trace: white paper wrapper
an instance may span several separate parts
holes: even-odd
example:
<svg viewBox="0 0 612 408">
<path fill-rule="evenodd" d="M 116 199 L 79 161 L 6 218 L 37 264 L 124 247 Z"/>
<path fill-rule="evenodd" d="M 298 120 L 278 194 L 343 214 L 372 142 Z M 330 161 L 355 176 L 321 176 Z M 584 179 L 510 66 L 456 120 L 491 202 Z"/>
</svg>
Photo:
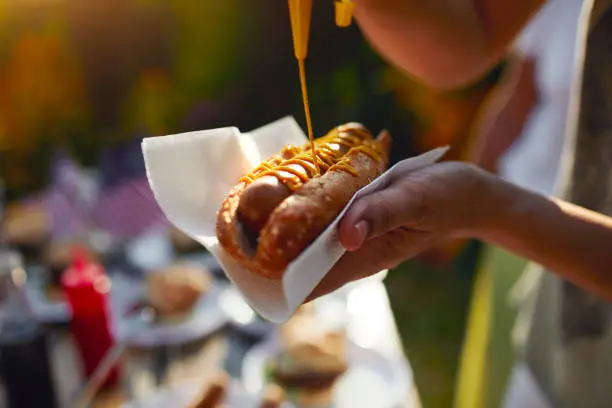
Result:
<svg viewBox="0 0 612 408">
<path fill-rule="evenodd" d="M 358 192 L 337 219 L 319 236 L 317 240 L 288 267 L 282 280 L 275 281 L 262 278 L 238 266 L 219 246 L 215 230 L 217 213 L 226 195 L 242 176 L 248 173 L 263 160 L 277 153 L 287 144 L 303 145 L 308 139 L 292 117 L 286 117 L 249 133 L 242 133 L 234 127 L 193 132 L 145 139 L 142 144 L 149 182 L 157 201 L 167 217 L 175 226 L 207 248 L 217 259 L 230 279 L 239 289 L 254 309 L 263 317 L 275 323 L 282 323 L 289 318 L 343 254 L 344 250 L 338 241 L 335 233 L 338 221 L 355 198 L 382 188 L 389 179 L 390 174 L 405 173 L 436 162 L 443 156 L 448 148 L 438 148 L 422 155 L 402 161 L 373 182 Z"/>
</svg>

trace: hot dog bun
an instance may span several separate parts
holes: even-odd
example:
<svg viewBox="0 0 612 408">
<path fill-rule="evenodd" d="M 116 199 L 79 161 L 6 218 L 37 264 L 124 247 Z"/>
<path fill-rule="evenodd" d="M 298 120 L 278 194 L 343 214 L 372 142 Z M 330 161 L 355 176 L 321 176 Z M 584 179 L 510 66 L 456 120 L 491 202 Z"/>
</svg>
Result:
<svg viewBox="0 0 612 408">
<path fill-rule="evenodd" d="M 308 144 L 301 147 L 289 146 L 278 155 L 267 160 L 237 184 L 224 200 L 217 217 L 217 237 L 222 248 L 245 268 L 252 272 L 269 279 L 280 279 L 289 263 L 311 244 L 337 216 L 356 192 L 372 181 L 386 170 L 392 139 L 385 131 L 376 140 L 362 124 L 350 123 L 333 129 L 325 136 L 316 140 L 318 162 L 322 173 L 317 175 Z"/>
</svg>

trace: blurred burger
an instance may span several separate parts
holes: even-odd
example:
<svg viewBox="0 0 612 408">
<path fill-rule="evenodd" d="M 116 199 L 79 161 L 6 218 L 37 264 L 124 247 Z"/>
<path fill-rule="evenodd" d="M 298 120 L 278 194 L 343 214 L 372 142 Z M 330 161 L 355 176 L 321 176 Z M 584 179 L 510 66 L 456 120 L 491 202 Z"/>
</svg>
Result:
<svg viewBox="0 0 612 408">
<path fill-rule="evenodd" d="M 269 367 L 271 376 L 275 382 L 285 389 L 289 398 L 303 407 L 327 406 L 332 402 L 334 388 L 337 381 L 347 370 L 347 353 L 346 349 L 347 339 L 344 331 L 325 329 L 314 314 L 306 312 L 301 312 L 292 317 L 281 329 L 281 350 L 271 363 Z"/>
<path fill-rule="evenodd" d="M 181 320 L 189 314 L 202 296 L 209 292 L 212 282 L 212 278 L 210 273 L 207 269 L 183 264 L 176 264 L 169 268 L 150 272 L 147 277 L 147 285 L 148 303 L 157 313 L 160 318 L 165 321 L 176 321 Z"/>
<path fill-rule="evenodd" d="M 0 237 L 5 243 L 14 247 L 21 252 L 27 260 L 38 260 L 43 247 L 49 239 L 51 234 L 51 222 L 47 213 L 42 205 L 34 204 L 19 204 L 8 207 L 0 225 Z"/>
</svg>

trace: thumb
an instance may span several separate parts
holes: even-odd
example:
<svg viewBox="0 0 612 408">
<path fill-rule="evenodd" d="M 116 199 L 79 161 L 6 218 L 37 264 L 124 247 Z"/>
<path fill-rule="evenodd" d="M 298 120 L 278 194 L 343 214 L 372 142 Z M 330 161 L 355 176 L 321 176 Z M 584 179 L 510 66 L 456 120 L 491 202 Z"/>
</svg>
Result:
<svg viewBox="0 0 612 408">
<path fill-rule="evenodd" d="M 347 250 L 352 251 L 359 249 L 366 240 L 380 236 L 401 226 L 418 224 L 422 218 L 422 207 L 419 193 L 411 194 L 409 186 L 404 183 L 394 182 L 389 187 L 365 196 L 357 200 L 350 208 L 341 221 L 338 230 L 340 242 Z"/>
</svg>

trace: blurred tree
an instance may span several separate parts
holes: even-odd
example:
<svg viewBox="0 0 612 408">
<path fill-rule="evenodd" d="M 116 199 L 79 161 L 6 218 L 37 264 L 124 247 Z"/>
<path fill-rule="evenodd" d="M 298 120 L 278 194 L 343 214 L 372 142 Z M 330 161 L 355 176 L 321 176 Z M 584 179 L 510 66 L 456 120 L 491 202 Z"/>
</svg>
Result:
<svg viewBox="0 0 612 408">
<path fill-rule="evenodd" d="M 249 15 L 258 11 L 250 9 L 244 0 L 204 1 L 174 0 L 169 3 L 172 19 L 172 47 L 173 51 L 172 72 L 175 86 L 181 90 L 178 94 L 179 110 L 184 112 L 196 102 L 202 100 L 216 100 L 224 97 L 230 90 L 245 84 L 245 80 L 249 67 L 245 64 L 244 51 L 253 46 L 253 38 L 249 35 L 249 25 L 253 20 Z"/>
<path fill-rule="evenodd" d="M 0 0 L 0 49 L 6 49 L 6 45 L 8 42 L 8 38 L 10 34 L 10 27 L 8 22 L 8 18 L 9 14 L 7 9 L 6 0 Z"/>
<path fill-rule="evenodd" d="M 172 114 L 174 110 L 176 94 L 167 72 L 159 69 L 145 69 L 137 79 L 134 85 L 130 96 L 125 105 L 123 131 L 128 135 L 139 134 L 163 135 L 168 133 L 171 128 L 173 120 Z"/>
<path fill-rule="evenodd" d="M 83 81 L 77 60 L 70 53 L 60 38 L 40 33 L 27 32 L 14 45 L 5 72 L 5 78 L 9 112 L 7 116 L 14 120 L 14 126 L 10 140 L 12 149 L 27 150 L 31 145 L 36 135 L 46 135 L 57 138 L 62 138 L 61 128 L 70 122 L 82 117 L 84 104 Z"/>
<path fill-rule="evenodd" d="M 123 126 L 126 124 L 124 116 L 127 102 L 132 100 L 132 92 L 138 85 L 142 72 L 146 70 L 169 70 L 171 61 L 170 24 L 169 10 L 166 2 L 123 0 L 95 0 L 81 1 L 67 0 L 66 16 L 70 29 L 70 38 L 74 43 L 83 65 L 87 97 L 92 109 L 92 126 L 90 137 L 96 139 L 103 139 L 106 146 L 130 135 Z"/>
<path fill-rule="evenodd" d="M 3 158 L 0 165 L 0 175 L 10 187 L 23 189 L 41 185 L 43 181 L 45 161 L 43 157 L 43 152 L 49 144 L 66 145 L 73 134 L 82 132 L 87 123 L 87 112 L 81 72 L 78 59 L 71 50 L 70 45 L 63 33 L 61 22 L 56 19 L 54 14 L 50 14 L 46 20 L 40 21 L 35 25 L 28 24 L 21 28 L 20 32 L 11 43 L 0 70 L 0 148 Z"/>
</svg>

